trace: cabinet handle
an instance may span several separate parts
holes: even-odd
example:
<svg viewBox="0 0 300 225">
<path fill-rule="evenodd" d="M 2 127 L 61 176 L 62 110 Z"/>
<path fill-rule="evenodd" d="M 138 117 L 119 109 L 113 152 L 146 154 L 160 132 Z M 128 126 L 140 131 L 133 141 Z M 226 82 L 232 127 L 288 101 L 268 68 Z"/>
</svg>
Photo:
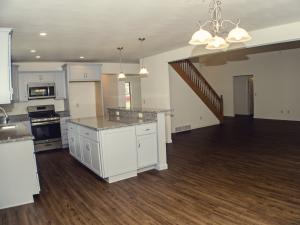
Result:
<svg viewBox="0 0 300 225">
<path fill-rule="evenodd" d="M 87 152 L 88 151 L 90 151 L 89 145 L 86 145 Z"/>
<path fill-rule="evenodd" d="M 151 129 L 149 128 L 148 128 L 143 131 L 149 131 Z"/>
<path fill-rule="evenodd" d="M 142 147 L 141 146 L 140 142 L 139 144 L 138 142 L 138 148 Z"/>
<path fill-rule="evenodd" d="M 89 136 L 89 133 L 85 133 L 85 134 Z"/>
</svg>

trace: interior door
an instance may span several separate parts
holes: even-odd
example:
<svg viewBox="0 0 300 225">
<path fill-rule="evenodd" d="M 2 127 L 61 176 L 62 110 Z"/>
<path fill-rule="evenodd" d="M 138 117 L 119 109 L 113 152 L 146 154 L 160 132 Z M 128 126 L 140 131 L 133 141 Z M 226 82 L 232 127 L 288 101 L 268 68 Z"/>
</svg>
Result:
<svg viewBox="0 0 300 225">
<path fill-rule="evenodd" d="M 241 76 L 235 76 L 233 79 L 233 85 L 234 91 L 233 89 L 234 95 L 234 111 L 235 115 L 253 115 L 252 111 L 253 107 L 251 104 L 253 104 L 253 87 L 251 88 L 248 86 L 252 83 L 249 80 L 253 78 L 253 76 L 248 75 L 245 75 Z"/>
</svg>

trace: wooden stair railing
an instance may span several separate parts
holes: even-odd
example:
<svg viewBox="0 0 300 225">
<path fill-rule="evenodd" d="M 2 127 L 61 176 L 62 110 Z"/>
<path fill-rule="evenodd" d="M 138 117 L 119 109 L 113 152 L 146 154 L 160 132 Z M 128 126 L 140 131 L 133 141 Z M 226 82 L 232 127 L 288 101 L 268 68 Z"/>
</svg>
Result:
<svg viewBox="0 0 300 225">
<path fill-rule="evenodd" d="M 193 90 L 207 106 L 219 120 L 222 124 L 224 118 L 223 113 L 223 100 L 222 96 L 219 96 L 206 80 L 200 72 L 189 59 L 185 59 L 183 60 L 176 61 L 168 63 L 174 68 L 174 69 L 181 77 Z"/>
</svg>

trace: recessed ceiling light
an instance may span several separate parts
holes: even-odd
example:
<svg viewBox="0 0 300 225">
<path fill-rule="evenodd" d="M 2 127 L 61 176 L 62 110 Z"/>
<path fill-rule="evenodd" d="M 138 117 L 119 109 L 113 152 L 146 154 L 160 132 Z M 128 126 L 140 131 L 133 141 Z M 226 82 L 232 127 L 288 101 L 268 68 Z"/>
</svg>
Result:
<svg viewBox="0 0 300 225">
<path fill-rule="evenodd" d="M 82 59 L 86 58 L 83 56 L 78 57 L 81 59 Z"/>
<path fill-rule="evenodd" d="M 32 49 L 29 51 L 32 53 L 36 53 L 36 50 Z"/>
<path fill-rule="evenodd" d="M 46 32 L 42 32 L 41 31 L 40 36 L 47 36 L 47 33 Z"/>
<path fill-rule="evenodd" d="M 38 55 L 37 54 L 36 59 L 40 59 L 42 57 Z"/>
</svg>

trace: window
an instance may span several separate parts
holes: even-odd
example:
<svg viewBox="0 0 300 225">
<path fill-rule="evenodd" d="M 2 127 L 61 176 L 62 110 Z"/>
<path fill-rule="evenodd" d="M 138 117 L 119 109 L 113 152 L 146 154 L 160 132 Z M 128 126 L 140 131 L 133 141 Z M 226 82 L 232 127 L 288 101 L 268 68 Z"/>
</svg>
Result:
<svg viewBox="0 0 300 225">
<path fill-rule="evenodd" d="M 130 82 L 125 82 L 125 104 L 126 108 L 130 108 L 131 106 L 131 89 Z"/>
</svg>

